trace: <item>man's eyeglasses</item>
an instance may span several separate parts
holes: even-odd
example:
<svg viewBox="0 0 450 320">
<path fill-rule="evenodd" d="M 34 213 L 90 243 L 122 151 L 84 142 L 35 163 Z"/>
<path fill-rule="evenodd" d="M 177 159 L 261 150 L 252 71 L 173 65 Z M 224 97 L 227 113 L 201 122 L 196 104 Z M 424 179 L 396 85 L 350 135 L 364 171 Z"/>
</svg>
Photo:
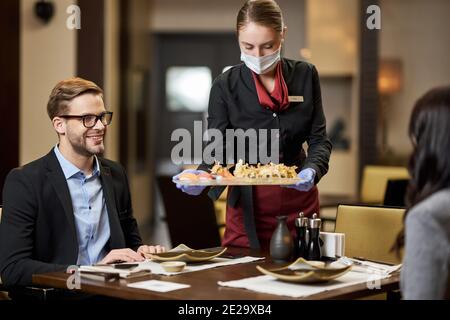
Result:
<svg viewBox="0 0 450 320">
<path fill-rule="evenodd" d="M 87 128 L 93 128 L 96 124 L 99 119 L 104 126 L 109 126 L 112 120 L 113 112 L 109 112 L 104 112 L 99 115 L 94 115 L 90 114 L 84 115 L 63 115 L 59 116 L 60 118 L 77 119 L 81 119 L 83 123 L 83 125 Z"/>
</svg>

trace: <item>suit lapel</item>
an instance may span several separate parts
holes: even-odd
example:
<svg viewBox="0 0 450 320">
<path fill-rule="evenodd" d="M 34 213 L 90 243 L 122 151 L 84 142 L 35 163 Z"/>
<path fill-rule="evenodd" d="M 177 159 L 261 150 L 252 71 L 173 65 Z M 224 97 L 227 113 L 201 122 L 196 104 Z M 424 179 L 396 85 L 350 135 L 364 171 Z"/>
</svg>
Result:
<svg viewBox="0 0 450 320">
<path fill-rule="evenodd" d="M 48 168 L 47 177 L 48 181 L 51 183 L 58 198 L 61 203 L 69 225 L 69 227 L 73 235 L 75 242 L 73 243 L 78 243 L 76 232 L 73 210 L 72 202 L 68 185 L 61 167 L 52 148 L 52 150 L 47 156 L 47 170 Z"/>
<path fill-rule="evenodd" d="M 102 186 L 106 204 L 107 208 L 108 215 L 110 228 L 110 249 L 123 248 L 125 245 L 122 230 L 119 219 L 119 215 L 117 211 L 116 201 L 111 172 L 109 167 L 103 165 L 99 159 Z"/>
</svg>

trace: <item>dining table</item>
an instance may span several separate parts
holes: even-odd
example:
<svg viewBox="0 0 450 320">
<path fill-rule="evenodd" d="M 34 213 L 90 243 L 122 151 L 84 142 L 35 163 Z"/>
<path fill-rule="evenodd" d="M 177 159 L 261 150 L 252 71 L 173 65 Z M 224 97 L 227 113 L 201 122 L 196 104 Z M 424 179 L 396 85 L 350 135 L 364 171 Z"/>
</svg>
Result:
<svg viewBox="0 0 450 320">
<path fill-rule="evenodd" d="M 78 292 L 91 295 L 122 299 L 143 300 L 155 300 L 159 299 L 168 300 L 293 300 L 293 297 L 256 292 L 244 289 L 221 286 L 217 282 L 235 280 L 263 275 L 256 269 L 257 264 L 267 269 L 280 268 L 290 263 L 281 264 L 273 262 L 268 251 L 233 247 L 228 247 L 226 252 L 229 257 L 241 257 L 245 256 L 264 257 L 264 259 L 252 262 L 218 267 L 194 272 L 182 273 L 174 275 L 161 275 L 150 273 L 137 278 L 127 279 L 120 278 L 112 279 L 102 279 L 88 278 L 81 276 L 79 289 L 74 289 Z M 311 299 L 315 300 L 338 299 L 354 299 L 368 297 L 398 290 L 399 286 L 399 274 L 394 274 L 389 277 L 381 280 L 376 288 L 370 288 L 365 282 L 302 297 L 296 299 Z M 65 272 L 51 272 L 53 273 L 34 274 L 32 280 L 34 285 L 43 288 L 54 288 L 58 290 L 68 290 L 68 278 L 72 275 Z M 146 280 L 160 280 L 189 285 L 188 288 L 167 292 L 159 292 L 129 287 L 128 284 Z"/>
</svg>

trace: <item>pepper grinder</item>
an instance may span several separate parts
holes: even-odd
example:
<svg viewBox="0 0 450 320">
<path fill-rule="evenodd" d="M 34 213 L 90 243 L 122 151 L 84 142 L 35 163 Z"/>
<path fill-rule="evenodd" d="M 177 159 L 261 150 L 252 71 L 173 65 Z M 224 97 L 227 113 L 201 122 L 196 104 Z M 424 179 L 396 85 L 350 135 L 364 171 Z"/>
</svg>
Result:
<svg viewBox="0 0 450 320">
<path fill-rule="evenodd" d="M 308 256 L 308 260 L 320 260 L 321 256 L 320 240 L 319 239 L 321 223 L 321 219 L 319 218 L 318 217 L 316 213 L 314 213 L 312 217 L 313 218 L 309 220 L 309 233 Z"/>
<path fill-rule="evenodd" d="M 299 212 L 299 216 L 295 221 L 296 231 L 295 254 L 296 258 L 297 258 L 301 257 L 306 259 L 307 257 L 307 252 L 308 246 L 306 237 L 308 226 L 308 222 L 309 218 L 305 217 L 303 212 Z"/>
</svg>

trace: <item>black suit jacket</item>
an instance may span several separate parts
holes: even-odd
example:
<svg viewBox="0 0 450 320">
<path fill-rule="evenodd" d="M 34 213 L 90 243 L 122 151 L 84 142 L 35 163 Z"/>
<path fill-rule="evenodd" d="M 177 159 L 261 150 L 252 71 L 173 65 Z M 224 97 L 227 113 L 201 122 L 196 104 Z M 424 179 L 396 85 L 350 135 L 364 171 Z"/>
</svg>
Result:
<svg viewBox="0 0 450 320">
<path fill-rule="evenodd" d="M 32 274 L 51 272 L 65 270 L 70 265 L 76 264 L 78 255 L 78 243 L 71 199 L 67 183 L 60 165 L 53 149 L 47 155 L 22 167 L 14 169 L 10 172 L 6 179 L 3 191 L 3 211 L 0 226 L 0 276 L 5 286 L 26 286 L 32 284 Z M 116 163 L 99 157 L 100 169 L 100 176 L 107 208 L 110 228 L 109 250 L 129 247 L 135 251 L 142 243 L 137 224 L 132 213 L 132 207 L 127 177 L 123 168 Z"/>
</svg>

